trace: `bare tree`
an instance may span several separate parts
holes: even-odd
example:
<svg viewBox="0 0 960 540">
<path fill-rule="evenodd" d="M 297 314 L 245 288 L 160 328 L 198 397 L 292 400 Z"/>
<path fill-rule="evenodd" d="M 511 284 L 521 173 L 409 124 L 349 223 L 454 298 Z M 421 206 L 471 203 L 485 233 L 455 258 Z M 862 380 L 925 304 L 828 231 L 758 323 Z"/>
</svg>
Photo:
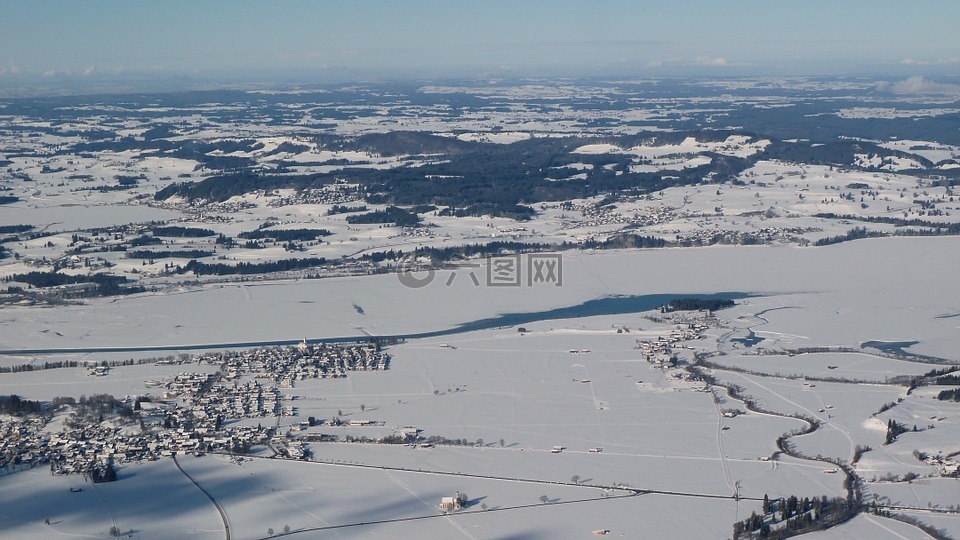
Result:
<svg viewBox="0 0 960 540">
<path fill-rule="evenodd" d="M 542 503 L 547 503 L 549 499 L 546 495 L 541 495 L 539 499 L 541 502 Z"/>
</svg>

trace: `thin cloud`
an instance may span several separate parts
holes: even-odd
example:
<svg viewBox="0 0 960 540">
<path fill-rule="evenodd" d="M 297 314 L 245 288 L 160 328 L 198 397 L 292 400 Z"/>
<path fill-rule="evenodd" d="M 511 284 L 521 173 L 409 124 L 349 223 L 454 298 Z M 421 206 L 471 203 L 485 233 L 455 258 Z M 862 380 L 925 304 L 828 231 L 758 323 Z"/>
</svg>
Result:
<svg viewBox="0 0 960 540">
<path fill-rule="evenodd" d="M 949 95 L 960 95 L 960 85 L 955 84 L 939 83 L 927 79 L 921 76 L 914 76 L 902 81 L 889 85 L 889 90 L 894 93 L 899 94 L 921 95 L 926 94 Z"/>
<path fill-rule="evenodd" d="M 904 58 L 900 63 L 904 65 L 916 65 L 920 66 L 937 65 L 960 65 L 960 57 L 951 57 L 949 58 L 939 58 L 935 60 L 922 60 L 911 58 Z"/>
<path fill-rule="evenodd" d="M 699 65 L 710 66 L 726 66 L 728 63 L 726 59 L 722 57 L 711 57 L 702 55 L 695 58 L 695 62 Z"/>
</svg>

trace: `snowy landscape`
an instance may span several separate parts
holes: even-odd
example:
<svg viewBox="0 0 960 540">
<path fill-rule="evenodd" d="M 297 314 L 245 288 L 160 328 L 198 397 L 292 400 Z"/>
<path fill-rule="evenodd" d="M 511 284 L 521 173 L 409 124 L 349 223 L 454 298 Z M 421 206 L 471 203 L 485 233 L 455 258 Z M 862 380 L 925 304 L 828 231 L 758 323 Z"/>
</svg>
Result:
<svg viewBox="0 0 960 540">
<path fill-rule="evenodd" d="M 589 538 L 960 538 L 960 104 L 955 95 L 896 92 L 897 82 L 864 79 L 465 80 L 0 99 L 0 487 L 0 538 Z"/>
</svg>

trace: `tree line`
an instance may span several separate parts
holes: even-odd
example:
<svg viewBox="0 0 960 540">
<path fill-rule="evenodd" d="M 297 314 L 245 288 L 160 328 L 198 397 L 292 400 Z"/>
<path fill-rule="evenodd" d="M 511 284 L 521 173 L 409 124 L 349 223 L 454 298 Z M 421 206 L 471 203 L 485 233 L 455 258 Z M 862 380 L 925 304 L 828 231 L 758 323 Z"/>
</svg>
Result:
<svg viewBox="0 0 960 540">
<path fill-rule="evenodd" d="M 17 225 L 0 225 L 0 234 L 17 234 L 35 229 L 33 225 L 27 225 L 19 224 Z"/>
<path fill-rule="evenodd" d="M 28 273 L 14 274 L 5 280 L 26 283 L 35 287 L 45 288 L 72 284 L 85 283 L 94 283 L 98 285 L 114 284 L 117 285 L 127 282 L 127 278 L 123 276 L 117 276 L 101 273 L 89 275 L 78 275 L 64 274 L 57 272 L 47 272 L 33 271 Z"/>
<path fill-rule="evenodd" d="M 937 399 L 943 401 L 949 401 L 960 402 L 960 387 L 955 389 L 945 390 L 938 393 L 937 395 Z"/>
<path fill-rule="evenodd" d="M 279 242 L 302 241 L 310 241 L 320 237 L 328 236 L 332 234 L 328 229 L 310 229 L 302 228 L 300 229 L 258 229 L 251 231 L 240 232 L 237 236 L 244 239 L 253 240 L 269 238 Z"/>
<path fill-rule="evenodd" d="M 855 227 L 844 234 L 820 239 L 813 244 L 816 246 L 825 246 L 859 239 L 875 237 L 880 237 L 887 236 L 883 233 L 878 231 L 870 231 L 864 227 Z"/>
<path fill-rule="evenodd" d="M 215 236 L 216 232 L 208 229 L 177 226 L 161 226 L 159 227 L 153 227 L 152 230 L 154 236 L 194 238 Z"/>
<path fill-rule="evenodd" d="M 67 285 L 90 283 L 92 287 L 79 291 L 74 292 L 72 296 L 85 297 L 110 296 L 131 294 L 145 292 L 145 288 L 141 286 L 131 286 L 127 287 L 121 286 L 129 281 L 126 277 L 100 273 L 89 275 L 72 275 L 55 272 L 45 272 L 33 271 L 25 274 L 15 274 L 6 278 L 5 281 L 23 282 L 38 288 L 48 288 Z"/>
<path fill-rule="evenodd" d="M 133 251 L 128 251 L 125 256 L 132 259 L 154 259 L 177 258 L 195 259 L 213 256 L 214 252 L 203 250 L 180 250 L 164 251 L 142 250 L 135 250 Z"/>
<path fill-rule="evenodd" d="M 820 498 L 799 498 L 793 495 L 783 498 L 772 500 L 765 493 L 760 514 L 754 512 L 746 519 L 735 523 L 733 527 L 733 540 L 756 539 L 782 539 L 828 528 L 848 520 L 860 511 L 856 505 L 844 498 L 828 498 L 824 495 Z"/>
<path fill-rule="evenodd" d="M 8 366 L 0 366 L 0 373 L 14 373 L 38 371 L 42 370 L 66 368 L 89 367 L 95 365 L 106 367 L 127 366 L 155 363 L 157 362 L 157 358 L 146 358 L 148 359 L 104 360 L 94 364 L 86 362 L 82 363 L 78 361 L 69 360 L 46 361 L 41 364 L 37 363 L 29 364 L 20 364 Z"/>
<path fill-rule="evenodd" d="M 732 307 L 736 303 L 732 300 L 726 299 L 711 299 L 689 298 L 676 298 L 661 306 L 661 312 L 667 313 L 677 311 L 717 311 L 726 308 Z"/>
<path fill-rule="evenodd" d="M 33 414 L 42 414 L 44 410 L 43 404 L 38 401 L 26 400 L 21 398 L 17 395 L 13 394 L 8 396 L 0 395 L 0 413 L 13 416 L 21 416 Z"/>
<path fill-rule="evenodd" d="M 396 226 L 416 226 L 422 219 L 414 212 L 405 210 L 395 206 L 390 206 L 385 209 L 365 213 L 348 215 L 346 218 L 347 223 L 354 224 L 393 224 Z"/>
<path fill-rule="evenodd" d="M 909 219 L 883 216 L 859 216 L 830 213 L 817 213 L 814 217 L 836 220 L 847 220 L 860 221 L 870 223 L 876 223 L 891 224 L 897 227 L 917 227 L 924 228 L 927 230 L 913 231 L 897 231 L 897 235 L 955 235 L 960 234 L 960 223 L 950 223 L 933 221 L 914 218 Z"/>
<path fill-rule="evenodd" d="M 260 263 L 254 263 L 242 262 L 235 265 L 220 263 L 202 263 L 193 259 L 184 267 L 178 269 L 179 274 L 192 272 L 196 275 L 240 275 L 289 271 L 326 265 L 327 261 L 325 258 L 310 258 L 298 259 L 294 258 Z"/>
</svg>

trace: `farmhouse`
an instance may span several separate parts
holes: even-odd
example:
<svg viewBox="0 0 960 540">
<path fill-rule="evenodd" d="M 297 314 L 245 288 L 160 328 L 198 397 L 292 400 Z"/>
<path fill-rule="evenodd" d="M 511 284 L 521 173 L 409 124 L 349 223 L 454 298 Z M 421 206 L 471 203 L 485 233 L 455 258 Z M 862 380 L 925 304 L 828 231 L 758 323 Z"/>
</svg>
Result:
<svg viewBox="0 0 960 540">
<path fill-rule="evenodd" d="M 466 495 L 458 491 L 457 491 L 454 497 L 441 497 L 440 510 L 446 512 L 453 511 L 464 507 L 467 500 Z"/>
</svg>

